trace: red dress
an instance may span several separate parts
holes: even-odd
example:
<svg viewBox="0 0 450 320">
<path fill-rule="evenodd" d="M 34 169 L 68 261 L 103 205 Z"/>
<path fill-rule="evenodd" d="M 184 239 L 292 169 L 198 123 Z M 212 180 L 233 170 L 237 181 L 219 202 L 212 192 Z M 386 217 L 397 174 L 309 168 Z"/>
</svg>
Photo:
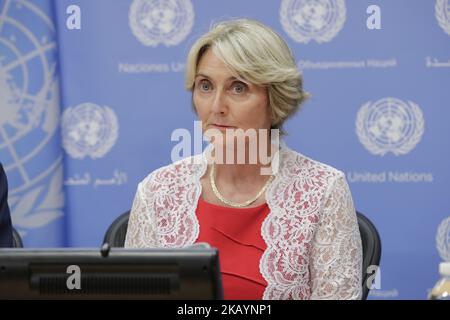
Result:
<svg viewBox="0 0 450 320">
<path fill-rule="evenodd" d="M 259 270 L 259 265 L 260 259 L 267 246 L 261 236 L 261 227 L 264 220 L 267 216 L 269 212 L 269 208 L 266 203 L 257 207 L 251 208 L 229 208 L 209 203 L 200 198 L 197 205 L 196 213 L 199 223 L 200 228 L 199 235 L 197 242 L 206 242 L 219 250 L 220 265 L 225 299 L 261 299 L 267 283 L 262 276 Z"/>
</svg>

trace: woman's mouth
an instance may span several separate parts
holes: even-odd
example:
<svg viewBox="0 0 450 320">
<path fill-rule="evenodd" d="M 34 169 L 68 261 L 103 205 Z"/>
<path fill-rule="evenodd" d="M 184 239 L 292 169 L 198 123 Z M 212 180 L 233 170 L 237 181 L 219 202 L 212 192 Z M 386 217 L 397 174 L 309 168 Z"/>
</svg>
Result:
<svg viewBox="0 0 450 320">
<path fill-rule="evenodd" d="M 210 124 L 210 128 L 211 127 L 219 129 L 232 129 L 236 127 L 232 126 L 224 125 L 220 124 L 219 124 L 214 123 Z"/>
</svg>

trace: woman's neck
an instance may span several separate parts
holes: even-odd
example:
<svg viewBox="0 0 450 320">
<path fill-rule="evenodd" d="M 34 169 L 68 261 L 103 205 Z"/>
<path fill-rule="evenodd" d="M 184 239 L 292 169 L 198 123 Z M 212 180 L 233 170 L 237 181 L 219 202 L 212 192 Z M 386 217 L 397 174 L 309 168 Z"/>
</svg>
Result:
<svg viewBox="0 0 450 320">
<path fill-rule="evenodd" d="M 273 159 L 273 155 L 277 150 L 275 145 L 266 147 L 265 151 L 261 153 L 257 148 L 256 151 L 256 156 L 250 157 L 248 148 L 244 151 L 245 156 L 245 160 L 238 161 L 236 148 L 232 157 L 229 158 L 234 161 L 217 161 L 210 165 L 214 165 L 216 180 L 223 184 L 231 185 L 236 187 L 243 186 L 250 186 L 257 187 L 266 182 L 271 173 L 271 159 Z M 226 150 L 222 159 L 225 159 Z M 265 158 L 261 158 L 262 155 Z"/>
<path fill-rule="evenodd" d="M 237 187 L 240 186 L 258 186 L 266 182 L 269 177 L 268 175 L 263 175 L 261 169 L 268 166 L 264 166 L 261 164 L 211 164 L 215 166 L 215 176 L 216 182 L 223 184 L 232 185 Z"/>
</svg>

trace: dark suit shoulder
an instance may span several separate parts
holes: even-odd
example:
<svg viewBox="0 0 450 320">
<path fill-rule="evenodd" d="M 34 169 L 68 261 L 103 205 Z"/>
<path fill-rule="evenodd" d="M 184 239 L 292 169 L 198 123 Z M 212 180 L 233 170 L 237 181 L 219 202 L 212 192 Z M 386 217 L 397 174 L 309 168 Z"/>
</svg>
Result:
<svg viewBox="0 0 450 320">
<path fill-rule="evenodd" d="M 1 163 L 0 164 L 0 247 L 12 247 L 12 227 L 9 207 L 7 202 L 8 194 L 8 187 L 7 178 L 5 172 Z"/>
</svg>

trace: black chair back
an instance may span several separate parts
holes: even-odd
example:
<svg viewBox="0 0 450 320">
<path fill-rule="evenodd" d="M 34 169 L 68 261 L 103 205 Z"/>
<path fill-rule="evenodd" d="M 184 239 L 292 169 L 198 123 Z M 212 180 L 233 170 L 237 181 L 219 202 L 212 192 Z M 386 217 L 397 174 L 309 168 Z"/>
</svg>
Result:
<svg viewBox="0 0 450 320">
<path fill-rule="evenodd" d="M 13 246 L 13 248 L 23 248 L 23 243 L 20 235 L 16 229 L 14 228 L 12 228 Z"/>
<path fill-rule="evenodd" d="M 356 213 L 362 242 L 363 253 L 362 286 L 362 293 L 363 291 L 362 299 L 367 299 L 371 284 L 367 284 L 367 281 L 370 276 L 374 274 L 374 270 L 368 269 L 370 265 L 378 267 L 380 263 L 381 253 L 381 242 L 379 234 L 376 228 L 370 220 L 365 216 L 361 213 L 357 211 Z"/>
<path fill-rule="evenodd" d="M 104 237 L 104 243 L 108 243 L 112 247 L 124 247 L 126 234 L 127 230 L 130 211 L 127 211 L 119 216 L 119 217 L 115 219 L 108 229 Z"/>
</svg>

